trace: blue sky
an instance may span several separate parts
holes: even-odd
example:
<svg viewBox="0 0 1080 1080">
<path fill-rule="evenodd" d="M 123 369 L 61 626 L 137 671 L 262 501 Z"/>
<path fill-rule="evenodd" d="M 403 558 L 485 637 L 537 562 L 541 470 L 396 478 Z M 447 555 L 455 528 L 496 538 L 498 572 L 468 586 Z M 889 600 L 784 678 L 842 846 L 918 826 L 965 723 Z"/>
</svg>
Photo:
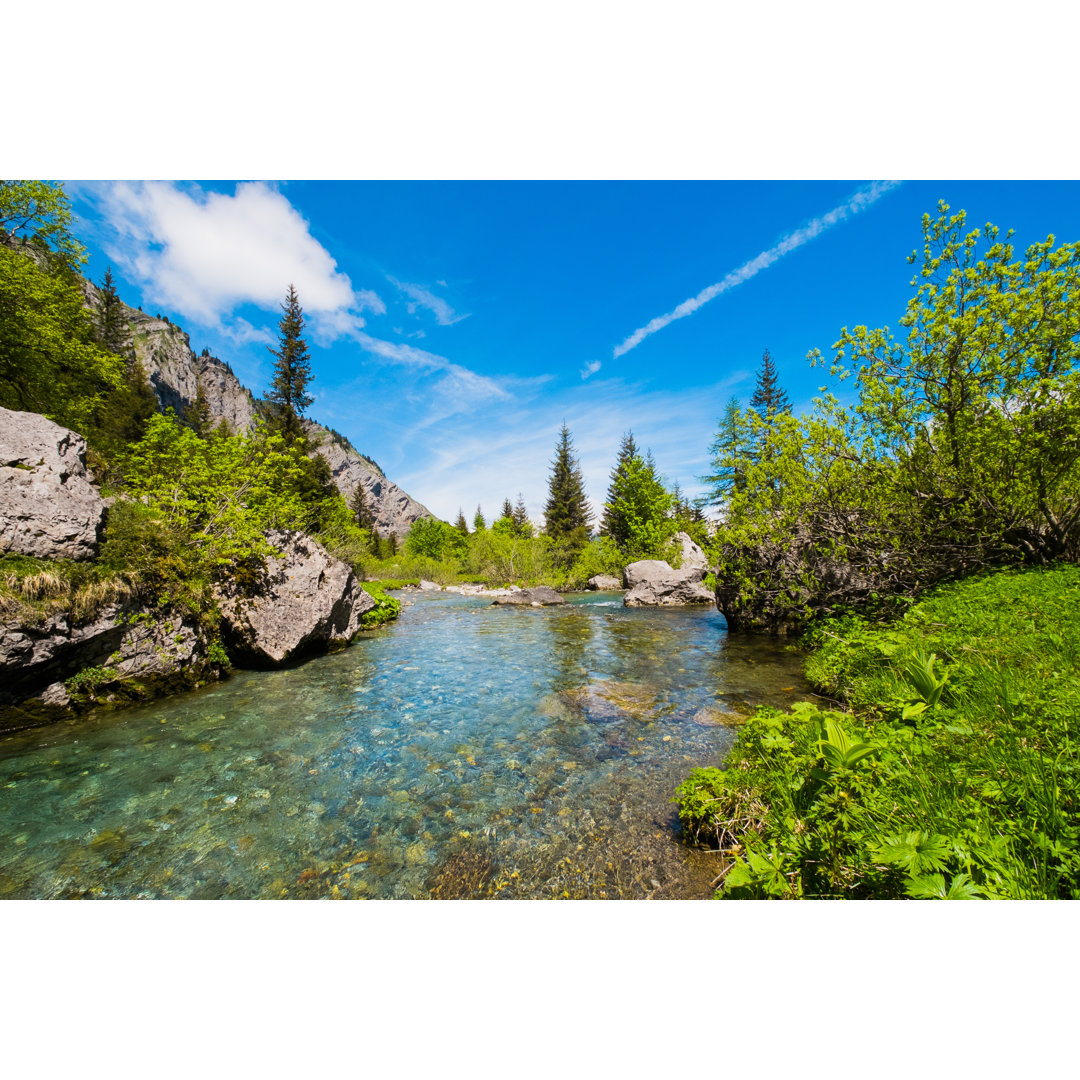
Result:
<svg viewBox="0 0 1080 1080">
<path fill-rule="evenodd" d="M 490 520 L 505 498 L 522 492 L 533 517 L 541 516 L 553 448 L 563 419 L 571 429 L 593 503 L 600 507 L 622 433 L 632 428 L 640 446 L 651 447 L 662 475 L 698 493 L 717 419 L 730 395 L 748 400 L 763 349 L 769 349 L 792 401 L 805 406 L 827 377 L 804 360 L 813 347 L 827 353 L 843 325 L 896 325 L 911 291 L 907 256 L 920 242 L 920 217 L 941 199 L 967 211 L 971 227 L 989 222 L 1015 230 L 1018 247 L 1055 233 L 1059 241 L 1080 239 L 1080 184 L 1075 182 L 929 181 L 898 183 L 855 181 L 603 182 L 329 182 L 69 183 L 80 235 L 91 251 L 90 274 L 97 282 L 111 264 L 123 299 L 182 324 L 197 352 L 206 345 L 258 394 L 268 385 L 280 301 L 292 281 L 305 308 L 315 381 L 310 416 L 343 432 L 411 494 L 445 519 L 481 505 Z"/>
</svg>

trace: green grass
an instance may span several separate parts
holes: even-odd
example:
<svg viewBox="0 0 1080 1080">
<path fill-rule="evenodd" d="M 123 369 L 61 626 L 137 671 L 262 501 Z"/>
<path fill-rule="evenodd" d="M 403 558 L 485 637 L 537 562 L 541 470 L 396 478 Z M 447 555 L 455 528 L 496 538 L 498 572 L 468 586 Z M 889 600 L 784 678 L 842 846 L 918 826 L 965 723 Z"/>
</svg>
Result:
<svg viewBox="0 0 1080 1080">
<path fill-rule="evenodd" d="M 891 623 L 872 623 L 855 616 L 822 624 L 810 633 L 807 676 L 837 707 L 798 706 L 790 712 L 761 711 L 741 732 L 725 770 L 696 770 L 676 794 L 687 837 L 722 847 L 723 896 L 1080 898 L 1080 567 L 1064 566 L 1048 569 L 999 572 L 940 587 Z"/>
</svg>

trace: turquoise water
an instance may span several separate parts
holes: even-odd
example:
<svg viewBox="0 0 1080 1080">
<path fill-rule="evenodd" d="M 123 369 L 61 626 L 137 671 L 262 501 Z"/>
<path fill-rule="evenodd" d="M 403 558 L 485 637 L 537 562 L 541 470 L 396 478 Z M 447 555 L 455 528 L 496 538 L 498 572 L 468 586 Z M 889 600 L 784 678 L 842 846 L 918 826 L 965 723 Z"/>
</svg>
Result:
<svg viewBox="0 0 1080 1080">
<path fill-rule="evenodd" d="M 0 739 L 0 897 L 79 897 L 220 898 L 707 897 L 716 857 L 681 846 L 670 794 L 693 766 L 720 763 L 736 732 L 727 722 L 757 703 L 788 704 L 804 690 L 797 658 L 766 639 L 730 639 L 716 610 L 623 608 L 620 594 L 579 595 L 564 607 L 517 609 L 491 606 L 489 600 L 440 593 L 414 596 L 396 623 L 365 636 L 349 650 L 274 672 L 239 672 L 223 683 L 148 706 L 94 716 Z"/>
</svg>

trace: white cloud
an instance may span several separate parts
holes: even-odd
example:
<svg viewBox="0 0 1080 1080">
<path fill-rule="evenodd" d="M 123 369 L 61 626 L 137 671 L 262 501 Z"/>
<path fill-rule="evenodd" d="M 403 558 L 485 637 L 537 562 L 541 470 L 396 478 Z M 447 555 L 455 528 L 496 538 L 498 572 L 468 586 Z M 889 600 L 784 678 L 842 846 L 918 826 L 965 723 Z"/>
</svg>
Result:
<svg viewBox="0 0 1080 1080">
<path fill-rule="evenodd" d="M 447 302 L 420 285 L 401 281 L 388 275 L 389 280 L 403 293 L 411 299 L 406 308 L 410 314 L 415 314 L 418 307 L 430 310 L 434 315 L 439 325 L 450 326 L 470 316 L 466 314 L 457 314 Z M 438 282 L 438 284 L 445 286 L 445 282 Z"/>
<path fill-rule="evenodd" d="M 116 182 L 105 186 L 101 209 L 116 233 L 106 249 L 130 280 L 140 283 L 148 301 L 166 306 L 203 325 L 221 327 L 237 306 L 248 303 L 277 312 L 289 284 L 293 284 L 316 334 L 326 340 L 364 326 L 360 311 L 385 312 L 383 300 L 369 288 L 357 292 L 326 249 L 311 235 L 308 223 L 281 192 L 262 182 L 239 183 L 231 196 L 166 182 Z"/>
<path fill-rule="evenodd" d="M 580 374 L 583 380 L 587 379 L 600 370 L 602 366 L 601 361 L 597 360 L 589 362 L 581 369 Z"/>
<path fill-rule="evenodd" d="M 618 358 L 637 346 L 647 337 L 677 320 L 693 313 L 710 300 L 749 279 L 787 254 L 819 236 L 828 229 L 870 206 L 885 194 L 899 185 L 900 181 L 878 181 L 856 193 L 846 202 L 811 222 L 806 226 L 786 235 L 775 245 L 733 271 L 720 281 L 704 289 L 700 293 L 677 306 L 673 311 L 655 318 L 629 336 L 613 350 L 613 358 Z"/>
</svg>

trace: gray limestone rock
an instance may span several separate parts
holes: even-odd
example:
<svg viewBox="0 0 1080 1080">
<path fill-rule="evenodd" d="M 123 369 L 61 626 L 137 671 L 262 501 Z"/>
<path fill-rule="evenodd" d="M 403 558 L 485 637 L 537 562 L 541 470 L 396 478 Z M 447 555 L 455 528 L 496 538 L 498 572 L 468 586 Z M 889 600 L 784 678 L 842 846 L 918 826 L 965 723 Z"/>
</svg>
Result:
<svg viewBox="0 0 1080 1080">
<path fill-rule="evenodd" d="M 623 586 L 619 579 L 609 575 L 600 574 L 588 579 L 587 586 L 590 590 L 607 591 L 621 590 Z"/>
<path fill-rule="evenodd" d="M 0 550 L 41 558 L 86 559 L 94 557 L 107 508 L 86 467 L 86 442 L 81 436 L 37 414 L 0 408 Z"/>
<path fill-rule="evenodd" d="M 551 587 L 542 585 L 527 589 L 520 589 L 499 597 L 493 601 L 493 606 L 505 605 L 541 606 L 565 604 L 564 598 Z"/>
<path fill-rule="evenodd" d="M 376 606 L 376 601 L 363 589 L 352 570 L 344 562 L 329 555 L 323 547 L 309 537 L 295 532 L 268 533 L 267 540 L 284 554 L 268 559 L 266 577 L 253 596 L 242 595 L 234 586 L 216 589 L 224 621 L 222 631 L 225 644 L 238 663 L 265 667 L 348 643 L 360 629 L 362 615 Z"/>
<path fill-rule="evenodd" d="M 708 560 L 703 550 L 684 532 L 679 532 L 674 535 L 673 540 L 680 550 L 680 569 L 699 569 L 705 572 L 708 568 Z"/>
<path fill-rule="evenodd" d="M 626 567 L 624 571 L 624 583 L 629 591 L 624 596 L 624 606 L 682 606 L 695 604 L 712 603 L 714 599 L 713 593 L 701 584 L 704 574 L 702 569 L 673 569 L 663 560 L 641 560 Z"/>
</svg>

